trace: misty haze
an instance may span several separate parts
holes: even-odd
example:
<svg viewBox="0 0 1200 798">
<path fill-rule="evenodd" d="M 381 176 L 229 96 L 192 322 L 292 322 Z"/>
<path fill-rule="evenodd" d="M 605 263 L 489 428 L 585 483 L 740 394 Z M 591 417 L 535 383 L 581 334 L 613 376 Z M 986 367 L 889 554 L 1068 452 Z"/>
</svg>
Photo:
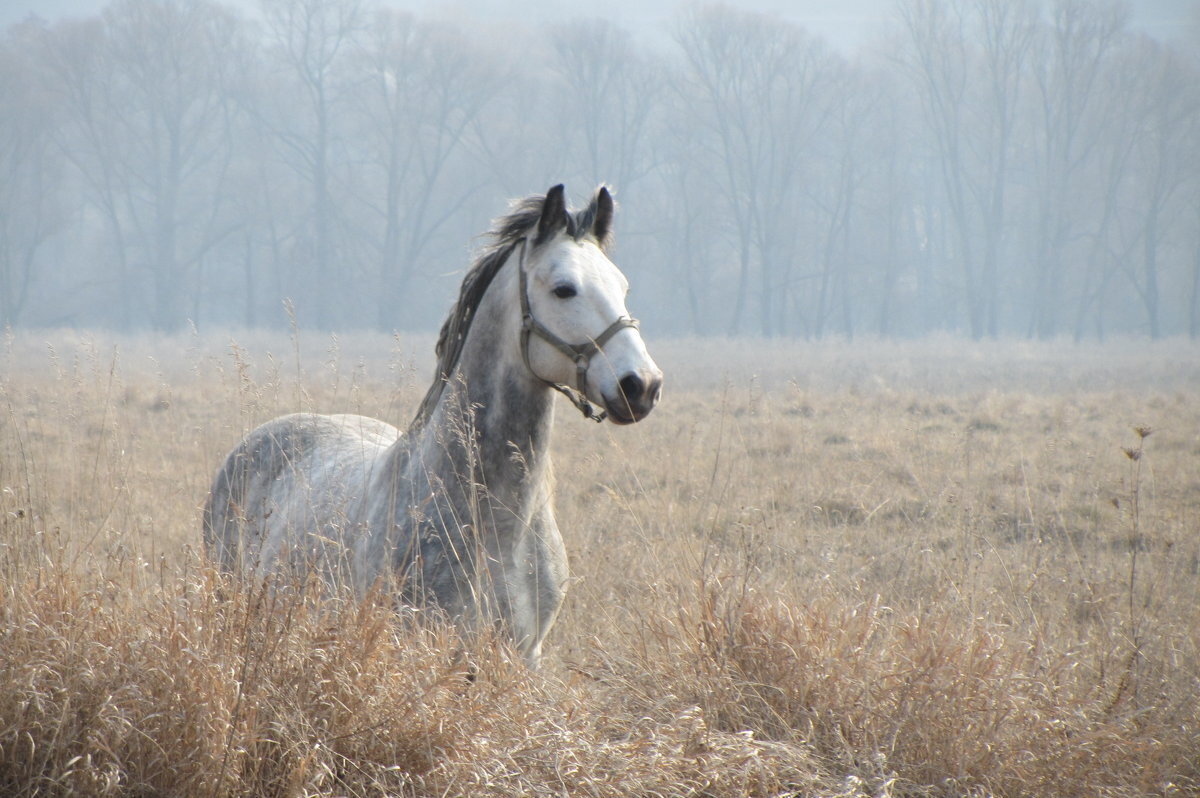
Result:
<svg viewBox="0 0 1200 798">
<path fill-rule="evenodd" d="M 1167 35 L 1120 4 L 1079 0 L 857 3 L 857 34 L 829 43 L 794 12 L 785 17 L 731 6 L 685 5 L 636 19 L 629 3 L 615 6 L 619 21 L 552 14 L 533 22 L 496 11 L 410 14 L 360 0 L 270 0 L 260 4 L 118 0 L 86 15 L 12 22 L 4 33 L 0 81 L 0 326 L 176 330 L 284 327 L 291 312 L 303 328 L 434 330 L 490 220 L 512 199 L 564 182 L 576 203 L 604 182 L 620 203 L 616 258 L 635 286 L 630 306 L 657 335 L 914 336 L 942 330 L 968 336 L 1101 338 L 1115 332 L 1157 337 L 1200 334 L 1200 87 L 1196 16 Z M 814 26 L 838 33 L 814 7 Z"/>
<path fill-rule="evenodd" d="M 1200 789 L 1200 0 L 744 0 L 726 5 L 627 0 L 588 4 L 543 0 L 0 0 L 0 795 L 4 798 L 379 798 L 630 798 L 1178 798 Z"/>
</svg>

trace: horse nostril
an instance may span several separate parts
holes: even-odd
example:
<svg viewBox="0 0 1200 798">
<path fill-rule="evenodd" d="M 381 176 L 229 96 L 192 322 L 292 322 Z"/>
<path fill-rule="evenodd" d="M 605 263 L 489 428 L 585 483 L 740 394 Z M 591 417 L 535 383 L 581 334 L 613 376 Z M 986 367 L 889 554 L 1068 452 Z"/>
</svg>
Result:
<svg viewBox="0 0 1200 798">
<path fill-rule="evenodd" d="M 624 396 L 628 402 L 633 403 L 639 401 L 644 391 L 644 382 L 636 375 L 630 374 L 620 380 L 619 386 Z"/>
</svg>

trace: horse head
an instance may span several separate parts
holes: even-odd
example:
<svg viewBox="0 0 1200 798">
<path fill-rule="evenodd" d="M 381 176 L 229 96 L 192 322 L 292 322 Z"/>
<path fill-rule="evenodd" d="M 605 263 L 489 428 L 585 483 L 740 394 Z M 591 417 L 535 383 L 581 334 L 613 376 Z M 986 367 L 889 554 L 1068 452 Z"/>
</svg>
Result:
<svg viewBox="0 0 1200 798">
<path fill-rule="evenodd" d="M 627 279 L 607 255 L 612 240 L 613 198 L 606 187 L 599 187 L 587 209 L 573 214 L 566 209 L 563 185 L 556 185 L 546 194 L 536 226 L 520 244 L 520 284 L 522 315 L 521 353 L 532 375 L 567 394 L 587 416 L 602 419 L 591 411 L 590 402 L 602 407 L 609 418 L 617 424 L 630 424 L 645 418 L 655 406 L 661 394 L 663 374 L 649 354 L 637 325 L 626 309 Z"/>
</svg>

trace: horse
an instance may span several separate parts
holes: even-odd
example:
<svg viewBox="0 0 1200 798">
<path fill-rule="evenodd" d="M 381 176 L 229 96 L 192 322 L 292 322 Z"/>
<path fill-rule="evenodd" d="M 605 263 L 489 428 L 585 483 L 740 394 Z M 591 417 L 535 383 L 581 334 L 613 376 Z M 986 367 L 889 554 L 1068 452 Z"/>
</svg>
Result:
<svg viewBox="0 0 1200 798">
<path fill-rule="evenodd" d="M 298 413 L 279 417 L 250 432 L 227 456 L 215 476 L 203 513 L 203 540 L 208 555 L 226 574 L 259 577 L 318 574 L 331 589 L 344 584 L 362 595 L 382 587 L 401 606 L 437 609 L 467 630 L 497 627 L 533 668 L 539 663 L 543 641 L 561 608 L 568 582 L 567 555 L 554 515 L 550 445 L 556 391 L 565 395 L 587 418 L 624 425 L 643 420 L 659 402 L 663 378 L 624 302 L 629 282 L 609 257 L 615 203 L 608 189 L 601 185 L 583 211 L 568 210 L 561 185 L 512 203 L 508 214 L 494 221 L 488 240 L 463 278 L 458 297 L 439 332 L 435 377 L 406 431 L 368 416 Z"/>
</svg>

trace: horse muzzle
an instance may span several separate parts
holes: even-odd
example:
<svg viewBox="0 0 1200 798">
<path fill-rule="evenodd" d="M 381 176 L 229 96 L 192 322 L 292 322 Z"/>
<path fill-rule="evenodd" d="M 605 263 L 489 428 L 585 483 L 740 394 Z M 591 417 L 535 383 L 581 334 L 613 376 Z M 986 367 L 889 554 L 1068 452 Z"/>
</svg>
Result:
<svg viewBox="0 0 1200 798">
<path fill-rule="evenodd" d="M 619 379 L 616 397 L 604 396 L 604 406 L 610 420 L 617 424 L 624 425 L 635 423 L 643 419 L 654 409 L 661 395 L 663 378 L 661 373 L 632 372 Z"/>
</svg>

